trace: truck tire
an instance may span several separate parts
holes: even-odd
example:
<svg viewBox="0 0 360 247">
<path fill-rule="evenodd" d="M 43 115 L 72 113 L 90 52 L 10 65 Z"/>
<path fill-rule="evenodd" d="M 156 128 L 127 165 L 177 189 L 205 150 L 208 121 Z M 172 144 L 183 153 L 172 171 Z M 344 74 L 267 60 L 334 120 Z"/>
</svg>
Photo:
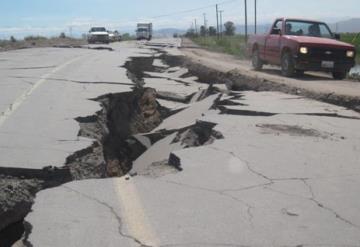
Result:
<svg viewBox="0 0 360 247">
<path fill-rule="evenodd" d="M 260 50 L 256 49 L 253 51 L 252 58 L 252 65 L 254 69 L 254 70 L 258 71 L 262 69 L 263 65 L 263 62 L 260 57 L 259 51 Z"/>
<path fill-rule="evenodd" d="M 332 74 L 334 79 L 338 80 L 342 80 L 346 78 L 347 72 L 343 71 L 339 71 L 341 72 L 333 72 Z"/>
<path fill-rule="evenodd" d="M 287 77 L 291 77 L 294 76 L 295 72 L 295 66 L 294 61 L 290 52 L 284 52 L 283 56 L 282 54 L 281 65 L 282 75 Z"/>
</svg>

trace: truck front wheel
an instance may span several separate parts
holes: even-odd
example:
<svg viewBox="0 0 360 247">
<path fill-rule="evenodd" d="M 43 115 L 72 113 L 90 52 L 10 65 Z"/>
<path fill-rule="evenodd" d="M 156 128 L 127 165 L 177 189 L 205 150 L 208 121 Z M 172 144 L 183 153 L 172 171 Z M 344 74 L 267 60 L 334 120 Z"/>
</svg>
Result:
<svg viewBox="0 0 360 247">
<path fill-rule="evenodd" d="M 252 56 L 252 65 L 254 69 L 254 70 L 258 71 L 262 69 L 263 65 L 263 62 L 260 57 L 259 50 L 257 49 L 255 49 Z"/>
<path fill-rule="evenodd" d="M 285 52 L 282 56 L 281 62 L 281 66 L 282 74 L 283 76 L 290 77 L 294 76 L 295 72 L 295 66 L 294 61 L 290 52 Z"/>
<path fill-rule="evenodd" d="M 342 71 L 338 72 L 333 72 L 332 75 L 333 73 L 333 78 L 337 80 L 342 80 L 346 78 L 347 73 L 345 71 Z"/>
</svg>

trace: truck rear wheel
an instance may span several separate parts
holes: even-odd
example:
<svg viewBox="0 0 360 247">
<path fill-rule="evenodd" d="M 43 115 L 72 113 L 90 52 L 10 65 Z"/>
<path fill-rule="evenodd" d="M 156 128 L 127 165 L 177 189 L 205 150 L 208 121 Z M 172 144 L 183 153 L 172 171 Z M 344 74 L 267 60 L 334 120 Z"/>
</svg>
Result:
<svg viewBox="0 0 360 247">
<path fill-rule="evenodd" d="M 263 62 L 260 57 L 259 51 L 260 50 L 256 49 L 253 51 L 252 60 L 252 65 L 254 69 L 254 70 L 258 71 L 262 69 L 263 65 Z"/>
<path fill-rule="evenodd" d="M 333 72 L 332 74 L 334 79 L 338 80 L 342 80 L 346 78 L 347 73 L 345 71 L 341 71 L 339 72 Z"/>
<path fill-rule="evenodd" d="M 282 74 L 283 76 L 290 77 L 294 76 L 295 72 L 295 66 L 294 61 L 290 52 L 285 52 L 282 56 L 281 62 L 281 66 Z"/>
</svg>

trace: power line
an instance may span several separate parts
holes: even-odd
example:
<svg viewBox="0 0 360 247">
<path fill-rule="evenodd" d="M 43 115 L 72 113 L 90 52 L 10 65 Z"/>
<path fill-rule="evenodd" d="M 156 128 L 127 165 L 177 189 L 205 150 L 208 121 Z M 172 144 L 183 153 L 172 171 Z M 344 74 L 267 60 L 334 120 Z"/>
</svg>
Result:
<svg viewBox="0 0 360 247">
<path fill-rule="evenodd" d="M 205 9 L 212 8 L 217 5 L 221 5 L 230 3 L 240 1 L 238 0 L 227 0 L 229 1 L 224 1 L 217 4 L 213 4 L 204 6 L 202 7 L 191 9 L 175 12 L 167 14 L 156 16 L 155 16 L 150 19 L 156 19 L 166 17 L 177 15 L 181 14 L 194 12 Z"/>
</svg>

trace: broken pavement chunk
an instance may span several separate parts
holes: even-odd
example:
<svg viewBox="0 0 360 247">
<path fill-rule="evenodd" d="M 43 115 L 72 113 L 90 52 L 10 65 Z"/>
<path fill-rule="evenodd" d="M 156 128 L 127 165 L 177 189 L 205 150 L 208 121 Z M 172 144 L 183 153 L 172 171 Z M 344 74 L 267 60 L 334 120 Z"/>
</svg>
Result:
<svg viewBox="0 0 360 247">
<path fill-rule="evenodd" d="M 170 153 L 169 158 L 168 164 L 174 167 L 180 171 L 182 171 L 181 164 L 181 160 L 178 156 L 173 153 Z"/>
</svg>

